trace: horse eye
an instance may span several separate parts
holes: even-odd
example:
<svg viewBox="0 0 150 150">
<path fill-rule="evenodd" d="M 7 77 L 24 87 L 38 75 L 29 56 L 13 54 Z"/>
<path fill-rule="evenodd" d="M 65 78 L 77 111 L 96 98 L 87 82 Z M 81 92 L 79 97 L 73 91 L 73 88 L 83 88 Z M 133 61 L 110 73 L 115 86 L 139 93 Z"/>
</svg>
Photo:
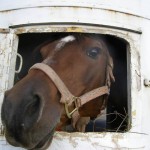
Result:
<svg viewBox="0 0 150 150">
<path fill-rule="evenodd" d="M 96 47 L 95 48 L 91 48 L 87 50 L 87 55 L 92 58 L 94 59 L 98 58 L 97 57 L 100 53 L 100 48 Z"/>
</svg>

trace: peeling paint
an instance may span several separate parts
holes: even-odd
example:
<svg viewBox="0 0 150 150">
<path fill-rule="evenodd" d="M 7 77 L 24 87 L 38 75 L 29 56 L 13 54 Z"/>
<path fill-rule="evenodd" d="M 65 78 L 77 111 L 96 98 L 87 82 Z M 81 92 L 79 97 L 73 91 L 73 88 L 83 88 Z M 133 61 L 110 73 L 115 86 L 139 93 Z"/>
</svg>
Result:
<svg viewBox="0 0 150 150">
<path fill-rule="evenodd" d="M 83 29 L 79 27 L 68 27 L 66 31 L 67 32 L 83 32 Z"/>
<path fill-rule="evenodd" d="M 113 139 L 117 139 L 118 140 L 126 138 L 124 137 L 126 136 L 122 133 L 117 134 L 119 133 L 117 133 L 113 135 L 112 138 Z"/>
<path fill-rule="evenodd" d="M 135 118 L 136 114 L 136 110 L 135 110 L 133 111 L 132 112 L 132 116 L 134 116 Z"/>
<path fill-rule="evenodd" d="M 10 31 L 10 29 L 0 28 L 0 33 L 9 33 Z"/>
<path fill-rule="evenodd" d="M 116 138 L 112 138 L 112 142 L 114 143 L 115 147 L 116 150 L 119 150 L 120 148 L 120 147 L 118 143 L 118 139 Z"/>
<path fill-rule="evenodd" d="M 137 88 L 139 92 L 141 88 L 141 76 L 139 71 L 137 70 L 135 70 L 136 78 L 137 84 Z"/>
</svg>

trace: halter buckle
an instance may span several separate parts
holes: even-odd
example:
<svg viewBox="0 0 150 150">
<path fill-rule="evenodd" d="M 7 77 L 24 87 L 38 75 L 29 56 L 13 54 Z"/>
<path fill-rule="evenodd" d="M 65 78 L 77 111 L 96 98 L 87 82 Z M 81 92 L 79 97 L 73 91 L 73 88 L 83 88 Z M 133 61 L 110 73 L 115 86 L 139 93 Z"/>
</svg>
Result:
<svg viewBox="0 0 150 150">
<path fill-rule="evenodd" d="M 75 108 L 70 112 L 69 113 L 68 104 L 66 101 L 65 106 L 65 110 L 68 117 L 68 118 L 72 118 L 72 114 L 76 111 L 77 111 L 81 104 L 81 99 L 78 97 L 74 97 L 76 96 L 72 97 L 72 98 L 71 102 L 74 103 Z"/>
</svg>

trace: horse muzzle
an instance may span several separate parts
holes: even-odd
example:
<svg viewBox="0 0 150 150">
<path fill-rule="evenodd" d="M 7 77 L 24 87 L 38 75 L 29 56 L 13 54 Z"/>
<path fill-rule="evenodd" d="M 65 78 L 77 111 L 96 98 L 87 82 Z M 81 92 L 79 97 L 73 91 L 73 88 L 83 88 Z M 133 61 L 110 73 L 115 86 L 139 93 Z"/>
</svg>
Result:
<svg viewBox="0 0 150 150">
<path fill-rule="evenodd" d="M 14 97 L 11 90 L 7 92 L 6 91 L 2 107 L 2 111 L 1 116 L 5 131 L 5 136 L 8 143 L 16 147 L 22 147 L 28 149 L 35 150 L 36 149 L 42 150 L 47 148 L 50 144 L 52 140 L 55 129 L 55 124 L 48 124 L 51 126 L 40 124 L 42 121 L 41 122 L 42 113 L 44 106 L 44 104 L 41 99 L 39 95 L 35 94 L 31 96 L 31 93 L 30 95 L 30 99 L 26 97 L 25 101 L 23 95 L 22 99 L 21 104 L 18 99 L 21 97 Z M 16 101 L 17 103 L 14 102 Z"/>
<path fill-rule="evenodd" d="M 30 137 L 26 139 L 23 139 L 26 141 L 17 141 L 15 138 L 15 137 L 9 135 L 9 134 L 6 129 L 5 135 L 7 142 L 12 145 L 16 147 L 22 147 L 26 149 L 33 150 L 38 150 L 36 149 L 41 150 L 45 150 L 51 143 L 53 138 L 54 130 L 55 132 L 54 128 L 53 130 L 39 141 L 35 143 L 29 142 L 25 142 L 27 141 L 29 141 L 29 139 Z M 31 139 L 30 141 L 32 141 Z"/>
</svg>

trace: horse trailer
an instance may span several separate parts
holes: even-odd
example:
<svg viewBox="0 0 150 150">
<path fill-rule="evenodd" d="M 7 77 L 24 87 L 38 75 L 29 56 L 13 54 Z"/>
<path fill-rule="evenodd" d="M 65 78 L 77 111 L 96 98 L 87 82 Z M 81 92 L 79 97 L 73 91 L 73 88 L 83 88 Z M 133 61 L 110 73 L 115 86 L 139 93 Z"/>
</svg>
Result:
<svg viewBox="0 0 150 150">
<path fill-rule="evenodd" d="M 91 34 L 102 35 L 115 47 L 111 47 L 111 49 L 116 49 L 116 54 L 114 58 L 120 57 L 118 64 L 116 60 L 117 70 L 113 73 L 116 74 L 117 91 L 115 91 L 116 95 L 122 95 L 121 99 L 123 99 L 123 95 L 125 95 L 125 106 L 122 106 L 122 110 L 123 114 L 117 113 L 115 103 L 113 106 L 108 102 L 107 110 L 104 111 L 105 115 L 104 119 L 108 118 L 112 126 L 107 130 L 94 130 L 90 128 L 89 131 L 84 133 L 80 132 L 56 131 L 54 134 L 53 140 L 48 149 L 51 150 L 86 150 L 108 150 L 112 149 L 121 150 L 132 150 L 137 149 L 142 150 L 150 150 L 150 119 L 148 116 L 150 112 L 150 67 L 148 67 L 150 54 L 149 48 L 150 30 L 150 2 L 147 0 L 124 0 L 111 0 L 107 1 L 103 0 L 94 0 L 90 1 L 82 0 L 74 0 L 70 1 L 64 0 L 28 0 L 24 1 L 14 0 L 13 1 L 1 0 L 0 3 L 0 105 L 2 105 L 5 91 L 12 88 L 17 79 L 16 80 L 16 75 L 24 66 L 27 61 L 32 49 L 49 38 L 53 38 L 53 35 L 57 36 L 61 34 L 72 34 L 76 33 L 83 34 Z M 11 146 L 6 140 L 4 134 L 4 128 L 0 118 L 0 149 L 8 150 L 23 149 L 23 148 Z M 119 67 L 122 60 L 124 64 L 123 67 Z M 116 125 L 115 120 L 120 122 Z M 112 117 L 108 116 L 111 114 L 115 115 Z M 107 122 L 105 126 L 109 126 L 109 123 Z M 118 77 L 123 74 L 121 79 Z M 120 106 L 122 101 L 117 105 Z"/>
</svg>

